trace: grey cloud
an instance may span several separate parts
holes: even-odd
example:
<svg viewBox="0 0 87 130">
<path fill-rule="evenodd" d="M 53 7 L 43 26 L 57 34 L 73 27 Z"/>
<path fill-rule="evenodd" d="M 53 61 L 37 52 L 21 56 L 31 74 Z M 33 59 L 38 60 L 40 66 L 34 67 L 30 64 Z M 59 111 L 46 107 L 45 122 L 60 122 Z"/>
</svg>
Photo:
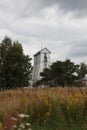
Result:
<svg viewBox="0 0 87 130">
<path fill-rule="evenodd" d="M 61 12 L 66 12 L 70 11 L 74 13 L 77 16 L 86 16 L 87 14 L 87 0 L 74 0 L 76 1 L 72 0 L 2 0 L 4 1 L 0 1 L 0 9 L 4 10 L 8 12 L 9 10 L 10 14 L 12 12 L 17 15 L 17 19 L 18 17 L 21 18 L 27 17 L 32 16 L 34 16 L 32 15 L 36 16 L 41 13 L 42 10 L 46 10 L 45 9 L 55 5 L 57 7 L 61 10 L 63 11 Z"/>
<path fill-rule="evenodd" d="M 15 38 L 22 42 L 24 47 L 27 48 L 27 52 L 29 51 L 27 47 L 32 48 L 30 53 L 32 54 L 32 53 L 36 51 L 36 46 L 38 51 L 39 50 L 41 41 L 38 39 L 40 39 L 52 50 L 55 56 L 55 60 L 58 56 L 58 58 L 75 57 L 73 58 L 87 56 L 87 39 L 85 40 L 80 40 L 86 37 L 87 32 L 87 24 L 86 19 L 82 18 L 82 20 L 84 21 L 80 22 L 81 19 L 77 20 L 78 19 L 70 19 L 67 17 L 67 13 L 66 15 L 58 14 L 57 11 L 55 15 L 50 13 L 51 9 L 47 12 L 44 14 L 49 13 L 47 15 L 47 19 L 43 17 L 43 11 L 50 7 L 54 6 L 58 7 L 59 11 L 61 10 L 64 12 L 72 11 L 77 17 L 84 15 L 85 17 L 87 14 L 87 10 L 86 5 L 87 7 L 87 1 L 85 0 L 37 0 L 2 0 L 4 1 L 0 1 L 0 38 L 2 34 L 9 35 L 13 38 Z M 50 20 L 49 17 L 48 17 L 50 14 Z M 76 41 L 74 40 L 79 40 L 80 41 Z"/>
<path fill-rule="evenodd" d="M 37 0 L 39 1 L 33 0 L 35 1 L 30 0 L 26 0 L 26 5 L 24 9 L 22 11 L 20 15 L 23 17 L 28 17 L 30 15 L 38 15 L 41 11 L 42 10 L 51 6 L 56 5 L 56 7 L 57 7 L 61 10 L 63 11 L 61 12 L 67 12 L 70 11 L 75 14 L 73 15 L 79 16 L 77 17 L 82 16 L 86 16 L 87 14 L 87 0 L 74 0 L 76 1 L 72 0 Z"/>
<path fill-rule="evenodd" d="M 74 0 L 76 1 L 72 0 L 58 0 L 60 8 L 61 10 L 61 8 L 67 11 L 71 11 L 76 13 L 76 14 L 80 16 L 81 15 L 86 15 L 87 13 L 87 0 Z"/>
<path fill-rule="evenodd" d="M 71 57 L 82 57 L 87 56 L 87 49 L 83 50 L 81 48 L 79 49 L 74 49 L 74 52 L 71 52 L 71 55 L 70 53 Z"/>
<path fill-rule="evenodd" d="M 80 41 L 73 41 L 71 44 L 71 48 L 68 54 L 70 57 L 87 57 L 87 39 Z"/>
</svg>

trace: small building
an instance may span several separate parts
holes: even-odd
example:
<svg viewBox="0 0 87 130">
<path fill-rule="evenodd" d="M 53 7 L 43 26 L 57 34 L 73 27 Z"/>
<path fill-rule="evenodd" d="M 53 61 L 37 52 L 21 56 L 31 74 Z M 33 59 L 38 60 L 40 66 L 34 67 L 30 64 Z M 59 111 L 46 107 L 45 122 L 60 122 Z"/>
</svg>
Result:
<svg viewBox="0 0 87 130">
<path fill-rule="evenodd" d="M 51 52 L 46 48 L 44 48 L 42 49 L 35 54 L 34 57 L 34 64 L 32 78 L 32 84 L 33 84 L 40 80 L 41 78 L 40 73 L 44 71 L 43 70 L 46 68 L 50 68 L 49 67 L 51 64 L 51 60 L 50 56 Z"/>
<path fill-rule="evenodd" d="M 84 85 L 87 85 L 87 73 L 81 80 Z"/>
<path fill-rule="evenodd" d="M 76 84 L 82 86 L 87 86 L 87 74 L 82 78 L 80 79 L 75 81 Z"/>
</svg>

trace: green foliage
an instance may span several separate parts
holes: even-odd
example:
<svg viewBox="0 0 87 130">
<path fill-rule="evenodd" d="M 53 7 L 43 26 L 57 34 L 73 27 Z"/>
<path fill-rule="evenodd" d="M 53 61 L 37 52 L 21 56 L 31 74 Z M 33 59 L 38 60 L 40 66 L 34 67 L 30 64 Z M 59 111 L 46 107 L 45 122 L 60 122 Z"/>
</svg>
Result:
<svg viewBox="0 0 87 130">
<path fill-rule="evenodd" d="M 46 69 L 41 73 L 42 79 L 41 81 L 46 84 L 49 84 L 51 86 L 64 86 L 69 85 L 67 86 L 73 85 L 75 80 L 78 79 L 78 76 L 73 73 L 76 73 L 78 71 L 79 65 L 75 65 L 74 63 L 69 60 L 65 60 L 67 61 L 59 61 L 55 62 L 51 65 L 49 69 Z"/>
<path fill-rule="evenodd" d="M 64 101 L 64 98 L 62 103 L 61 104 L 61 99 L 55 98 L 52 100 L 51 98 L 48 103 L 44 104 L 44 102 L 42 102 L 43 106 L 42 105 L 38 105 L 38 109 L 37 109 L 35 108 L 34 111 L 32 121 L 33 129 L 38 130 L 42 129 L 49 130 L 55 130 L 53 129 L 58 130 L 58 129 L 65 130 L 86 130 L 86 126 L 85 125 L 87 122 L 84 120 L 87 118 L 87 114 L 83 115 L 84 109 L 84 104 L 78 105 L 78 103 L 69 107 L 67 103 L 69 102 L 67 101 L 71 101 L 72 103 L 71 99 L 65 99 Z M 76 97 L 73 96 L 72 98 L 75 98 L 74 101 L 75 104 Z M 35 107 L 36 107 L 37 106 L 33 106 Z M 36 109 L 36 113 L 35 112 Z M 38 110 L 38 113 L 37 111 Z M 42 122 L 39 122 L 40 121 Z"/>
<path fill-rule="evenodd" d="M 81 63 L 80 64 L 78 72 L 78 75 L 79 79 L 84 77 L 85 75 L 86 73 L 87 75 L 87 65 L 83 62 Z"/>
<path fill-rule="evenodd" d="M 25 86 L 28 86 L 30 77 L 31 77 L 31 69 L 32 71 L 31 62 L 30 64 L 31 59 L 28 55 L 24 55 L 22 46 L 18 41 L 12 42 L 13 41 L 9 38 L 7 37 L 6 36 L 0 45 L 0 87 L 4 89 L 13 88 Z"/>
</svg>

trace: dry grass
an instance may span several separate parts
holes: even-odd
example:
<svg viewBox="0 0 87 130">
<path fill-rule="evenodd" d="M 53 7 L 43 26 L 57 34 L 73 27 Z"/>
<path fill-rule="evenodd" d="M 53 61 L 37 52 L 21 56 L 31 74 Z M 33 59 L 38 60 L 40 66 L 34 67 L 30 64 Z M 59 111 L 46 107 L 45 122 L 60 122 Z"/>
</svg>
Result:
<svg viewBox="0 0 87 130">
<path fill-rule="evenodd" d="M 15 90 L 11 90 L 0 92 L 0 120 L 3 121 L 6 116 L 9 112 L 14 113 L 22 113 L 29 114 L 31 119 L 31 121 L 40 122 L 40 123 L 47 119 L 52 119 L 52 121 L 54 117 L 59 114 L 59 111 L 62 113 L 58 116 L 62 117 L 61 121 L 62 119 L 65 123 L 65 121 L 70 114 L 70 117 L 68 118 L 72 118 L 73 106 L 75 107 L 74 114 L 77 113 L 76 119 L 77 121 L 77 117 L 79 118 L 83 118 L 84 115 L 79 116 L 80 112 L 81 114 L 86 113 L 87 105 L 87 89 L 86 87 L 80 88 L 73 87 L 69 88 L 68 87 L 62 88 L 63 87 L 58 87 L 56 88 L 24 88 Z M 85 115 L 87 119 L 87 114 L 85 114 Z M 61 108 L 61 110 L 57 110 Z"/>
<path fill-rule="evenodd" d="M 5 113 L 11 111 L 16 111 L 20 112 L 22 108 L 21 108 L 20 104 L 23 103 L 22 105 L 24 104 L 25 106 L 28 105 L 30 106 L 35 103 L 36 105 L 40 103 L 38 102 L 42 102 L 44 100 L 45 102 L 48 98 L 63 97 L 65 98 L 67 95 L 72 95 L 74 98 L 74 94 L 75 96 L 78 92 L 79 93 L 85 98 L 87 97 L 87 88 L 85 87 L 81 88 L 71 87 L 73 88 L 64 87 L 66 88 L 59 87 L 57 88 L 35 88 L 29 89 L 31 88 L 22 89 L 12 90 L 0 92 L 0 112 L 4 112 Z"/>
</svg>

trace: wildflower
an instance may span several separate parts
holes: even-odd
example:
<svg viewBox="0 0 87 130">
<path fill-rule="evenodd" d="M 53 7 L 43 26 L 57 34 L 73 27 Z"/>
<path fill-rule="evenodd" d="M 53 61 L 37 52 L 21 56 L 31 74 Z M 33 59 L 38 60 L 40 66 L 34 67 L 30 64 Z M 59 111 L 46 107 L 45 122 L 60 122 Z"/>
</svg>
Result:
<svg viewBox="0 0 87 130">
<path fill-rule="evenodd" d="M 49 104 L 49 107 L 52 108 L 52 104 Z"/>
<path fill-rule="evenodd" d="M 30 117 L 28 116 L 30 115 L 25 115 L 26 118 Z"/>
<path fill-rule="evenodd" d="M 2 123 L 0 123 L 0 130 L 2 130 Z"/>
<path fill-rule="evenodd" d="M 73 97 L 70 93 L 67 97 L 68 100 L 72 100 Z"/>
<path fill-rule="evenodd" d="M 60 103 L 61 104 L 63 104 L 63 100 L 61 98 Z"/>
<path fill-rule="evenodd" d="M 10 119 L 16 121 L 18 120 L 14 117 L 13 117 Z"/>
<path fill-rule="evenodd" d="M 20 115 L 19 113 L 19 117 L 23 118 L 27 117 L 28 119 L 29 115 L 21 114 Z"/>
<path fill-rule="evenodd" d="M 50 116 L 50 112 L 47 112 L 46 115 L 49 116 Z"/>
<path fill-rule="evenodd" d="M 46 102 L 45 102 L 47 106 L 49 105 L 49 101 L 47 99 Z"/>
<path fill-rule="evenodd" d="M 21 123 L 19 127 L 23 129 L 25 128 L 25 127 L 24 123 Z"/>
<path fill-rule="evenodd" d="M 18 130 L 21 130 L 21 128 L 18 128 Z"/>
<path fill-rule="evenodd" d="M 17 126 L 15 125 L 12 126 L 15 128 L 17 128 Z"/>
<path fill-rule="evenodd" d="M 79 101 L 79 98 L 76 97 L 74 100 L 74 102 L 76 105 Z"/>
<path fill-rule="evenodd" d="M 26 126 L 30 126 L 30 123 L 26 123 Z"/>
<path fill-rule="evenodd" d="M 28 130 L 32 130 L 30 127 Z"/>
<path fill-rule="evenodd" d="M 67 104 L 67 110 L 69 110 L 69 106 Z"/>
</svg>

